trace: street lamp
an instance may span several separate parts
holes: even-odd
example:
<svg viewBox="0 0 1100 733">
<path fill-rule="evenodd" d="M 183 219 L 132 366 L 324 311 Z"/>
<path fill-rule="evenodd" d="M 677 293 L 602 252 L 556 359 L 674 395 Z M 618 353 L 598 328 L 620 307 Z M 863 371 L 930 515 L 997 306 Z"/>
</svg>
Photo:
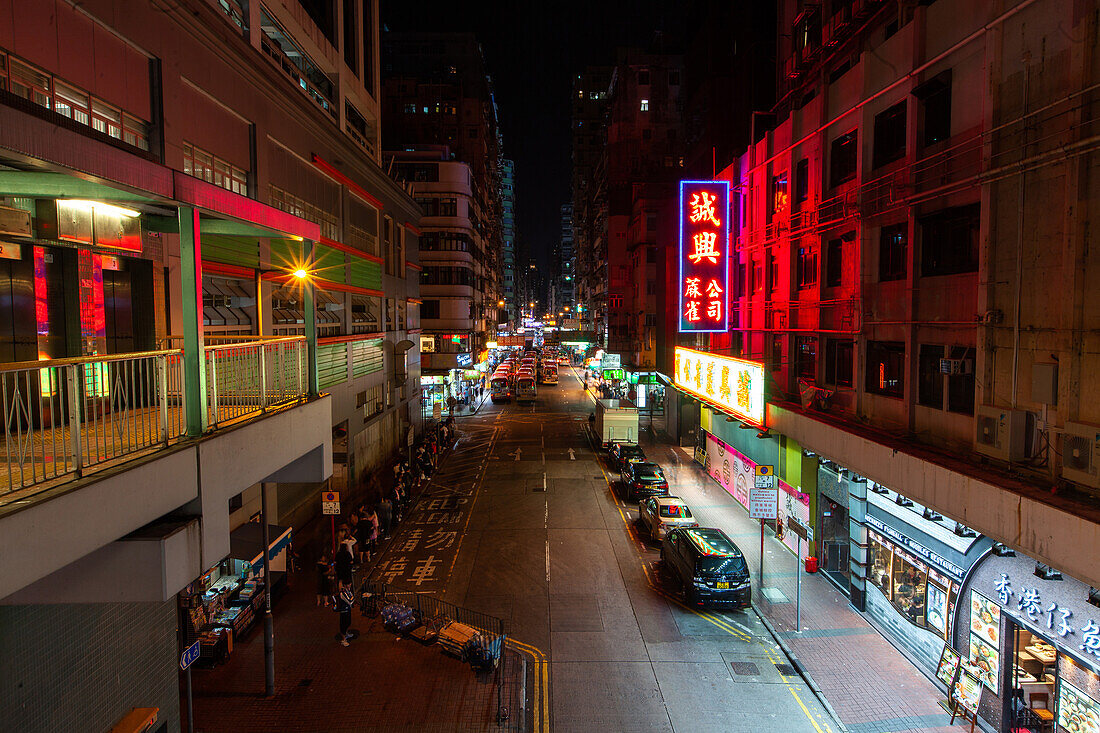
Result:
<svg viewBox="0 0 1100 733">
<path fill-rule="evenodd" d="M 293 274 L 297 279 L 302 280 L 308 278 L 309 274 L 305 269 L 299 267 Z"/>
</svg>

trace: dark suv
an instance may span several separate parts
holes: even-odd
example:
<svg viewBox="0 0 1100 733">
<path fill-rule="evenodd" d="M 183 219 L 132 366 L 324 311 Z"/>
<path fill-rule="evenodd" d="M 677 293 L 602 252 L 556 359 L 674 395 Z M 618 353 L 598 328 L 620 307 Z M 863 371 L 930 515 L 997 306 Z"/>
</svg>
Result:
<svg viewBox="0 0 1100 733">
<path fill-rule="evenodd" d="M 695 606 L 715 605 L 748 608 L 751 604 L 751 583 L 746 561 L 741 550 L 718 528 L 676 528 L 668 532 L 662 543 L 661 558 L 665 566 L 683 589 L 685 603 Z"/>
<path fill-rule="evenodd" d="M 644 462 L 646 458 L 645 454 L 638 444 L 625 442 L 614 442 L 609 449 L 609 458 L 616 469 L 622 470 L 626 463 L 631 462 Z"/>
<path fill-rule="evenodd" d="M 621 479 L 630 499 L 635 500 L 645 497 L 660 495 L 668 495 L 669 491 L 668 483 L 659 465 L 648 462 L 628 462 L 623 467 L 621 473 Z"/>
</svg>

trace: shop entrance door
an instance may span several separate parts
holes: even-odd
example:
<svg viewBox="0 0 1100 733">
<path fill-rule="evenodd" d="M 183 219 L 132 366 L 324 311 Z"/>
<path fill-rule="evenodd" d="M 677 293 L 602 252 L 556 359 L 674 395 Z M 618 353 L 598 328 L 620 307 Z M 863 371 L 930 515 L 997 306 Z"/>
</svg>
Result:
<svg viewBox="0 0 1100 733">
<path fill-rule="evenodd" d="M 821 562 L 823 571 L 843 588 L 848 588 L 849 568 L 849 551 L 848 512 L 846 507 L 822 495 L 820 504 L 821 508 Z"/>
<path fill-rule="evenodd" d="M 1009 619 L 1007 624 L 1011 641 L 1009 662 L 1012 666 L 1009 676 L 1008 715 L 1006 716 L 1010 723 L 1006 730 L 1034 733 L 1052 733 L 1055 727 L 1058 678 L 1058 652 L 1055 646 L 1046 639 L 1020 626 Z"/>
</svg>

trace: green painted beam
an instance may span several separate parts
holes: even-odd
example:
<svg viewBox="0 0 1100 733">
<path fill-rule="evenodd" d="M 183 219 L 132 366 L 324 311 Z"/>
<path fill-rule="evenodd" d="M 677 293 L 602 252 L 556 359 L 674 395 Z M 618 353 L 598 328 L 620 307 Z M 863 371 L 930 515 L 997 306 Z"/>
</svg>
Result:
<svg viewBox="0 0 1100 733">
<path fill-rule="evenodd" d="M 183 367 L 185 418 L 187 434 L 192 437 L 198 437 L 205 433 L 208 424 L 205 359 L 205 348 L 203 334 L 201 236 L 199 213 L 193 208 L 180 206 L 178 214 L 178 226 L 180 234 L 180 270 L 182 301 L 181 306 L 184 340 Z"/>
<path fill-rule="evenodd" d="M 202 218 L 201 224 L 203 234 L 230 236 L 285 238 L 284 234 L 278 232 L 235 220 L 212 218 Z M 179 229 L 179 218 L 165 216 L 144 214 L 142 218 L 142 225 L 146 230 L 164 233 L 177 233 Z"/>
<path fill-rule="evenodd" d="M 303 284 L 303 304 L 304 328 L 307 345 L 307 367 L 309 396 L 315 397 L 320 393 L 318 365 L 318 349 L 315 300 L 315 284 L 313 278 L 309 276 Z M 313 258 L 314 242 L 305 239 L 302 243 L 302 251 L 306 270 L 311 271 Z"/>
<path fill-rule="evenodd" d="M 60 173 L 40 172 L 0 171 L 0 195 L 33 198 L 70 198 L 117 202 L 149 202 L 157 200 L 151 197 L 114 188 L 107 185 Z"/>
</svg>

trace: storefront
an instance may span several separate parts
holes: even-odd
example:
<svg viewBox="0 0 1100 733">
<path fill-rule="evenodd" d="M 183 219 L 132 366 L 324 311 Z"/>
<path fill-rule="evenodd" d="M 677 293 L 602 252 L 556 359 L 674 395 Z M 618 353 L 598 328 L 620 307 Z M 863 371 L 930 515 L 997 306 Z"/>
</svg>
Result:
<svg viewBox="0 0 1100 733">
<path fill-rule="evenodd" d="M 850 571 L 849 567 L 850 549 L 848 497 L 849 490 L 846 472 L 824 461 L 818 467 L 817 485 L 818 489 L 818 519 L 817 530 L 819 569 L 846 593 L 848 592 Z"/>
<path fill-rule="evenodd" d="M 659 373 L 654 371 L 645 371 L 641 372 L 627 372 L 627 398 L 634 402 L 639 408 L 639 413 L 649 418 L 650 422 L 663 420 L 665 406 L 666 388 L 660 377 Z"/>
<path fill-rule="evenodd" d="M 957 612 L 960 588 L 970 568 L 992 544 L 989 539 L 977 535 L 961 536 L 954 531 L 954 523 L 916 506 L 907 499 L 868 480 L 866 516 L 868 543 L 866 613 L 930 673 L 936 669 L 954 617 Z"/>
<path fill-rule="evenodd" d="M 262 527 L 253 521 L 234 530 L 230 536 L 230 555 L 178 594 L 183 648 L 200 641 L 200 661 L 209 666 L 225 662 L 232 652 L 234 640 L 246 634 L 263 615 L 264 591 Z M 286 587 L 286 555 L 292 536 L 292 528 L 269 525 L 272 590 L 273 603 Z"/>
<path fill-rule="evenodd" d="M 978 561 L 962 587 L 960 611 L 954 621 L 953 644 L 983 686 L 979 716 L 992 730 L 1015 733 L 1048 731 L 1082 733 L 1100 731 L 1100 610 L 1095 592 L 1086 584 L 1062 575 L 1022 555 L 1008 555 L 989 552 Z"/>
<path fill-rule="evenodd" d="M 420 378 L 421 392 L 421 406 L 424 418 L 438 418 L 445 412 L 447 392 L 444 375 L 430 375 L 422 374 Z"/>
</svg>

